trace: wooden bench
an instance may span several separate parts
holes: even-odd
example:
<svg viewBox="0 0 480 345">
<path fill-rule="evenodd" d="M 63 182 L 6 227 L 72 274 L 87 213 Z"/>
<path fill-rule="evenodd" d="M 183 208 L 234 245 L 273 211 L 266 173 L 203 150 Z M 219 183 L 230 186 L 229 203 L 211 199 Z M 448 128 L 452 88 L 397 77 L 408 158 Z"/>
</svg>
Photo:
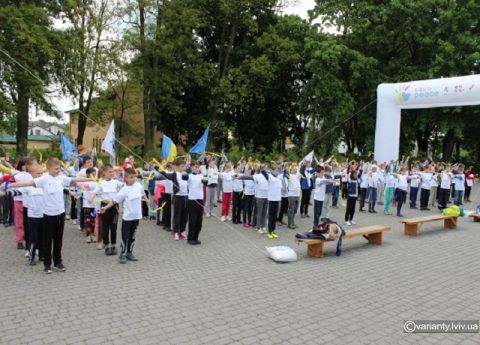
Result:
<svg viewBox="0 0 480 345">
<path fill-rule="evenodd" d="M 418 232 L 423 224 L 423 223 L 438 221 L 444 220 L 444 227 L 448 229 L 455 229 L 457 226 L 457 218 L 459 217 L 453 216 L 447 216 L 440 214 L 436 215 L 406 219 L 399 222 L 405 225 L 404 231 L 406 236 L 417 236 Z"/>
<path fill-rule="evenodd" d="M 475 214 L 471 214 L 470 217 L 472 217 L 474 222 L 480 222 L 480 214 L 478 213 L 473 213 Z"/>
<path fill-rule="evenodd" d="M 380 245 L 383 241 L 383 232 L 391 230 L 390 227 L 381 225 L 374 225 L 351 230 L 347 230 L 343 238 L 346 239 L 352 238 L 358 236 L 362 236 L 367 239 L 370 244 L 376 244 Z M 323 257 L 323 248 L 325 242 L 333 242 L 336 238 L 328 239 L 330 240 L 308 239 L 301 239 L 295 238 L 295 242 L 298 244 L 303 243 L 307 243 L 307 253 L 309 257 Z"/>
</svg>

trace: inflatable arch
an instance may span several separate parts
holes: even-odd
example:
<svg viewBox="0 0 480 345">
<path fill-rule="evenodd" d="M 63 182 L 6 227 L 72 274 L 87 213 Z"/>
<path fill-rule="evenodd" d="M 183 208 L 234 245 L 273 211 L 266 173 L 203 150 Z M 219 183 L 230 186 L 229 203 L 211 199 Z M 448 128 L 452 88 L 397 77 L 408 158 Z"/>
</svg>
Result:
<svg viewBox="0 0 480 345">
<path fill-rule="evenodd" d="M 470 75 L 468 76 L 416 81 L 393 84 L 380 84 L 377 89 L 377 109 L 374 158 L 379 163 L 398 159 L 399 153 L 399 148 L 401 113 L 402 109 L 430 108 L 441 107 L 476 105 L 480 105 L 480 75 Z"/>
</svg>

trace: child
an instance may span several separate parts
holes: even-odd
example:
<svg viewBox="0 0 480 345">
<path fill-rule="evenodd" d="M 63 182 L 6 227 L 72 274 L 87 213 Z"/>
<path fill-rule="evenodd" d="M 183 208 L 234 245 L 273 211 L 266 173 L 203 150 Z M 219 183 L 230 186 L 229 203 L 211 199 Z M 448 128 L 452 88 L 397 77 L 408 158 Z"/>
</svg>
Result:
<svg viewBox="0 0 480 345">
<path fill-rule="evenodd" d="M 312 188 L 312 174 L 316 171 L 311 168 L 311 161 L 306 161 L 300 166 L 301 186 L 301 195 L 300 210 L 301 218 L 309 217 L 308 212 L 308 207 L 310 203 Z"/>
<path fill-rule="evenodd" d="M 242 203 L 243 219 L 243 225 L 245 228 L 249 228 L 253 226 L 252 220 L 252 216 L 254 205 L 255 188 L 255 184 L 253 180 L 244 180 L 243 182 L 244 186 L 244 190 Z"/>
<path fill-rule="evenodd" d="M 135 239 L 135 233 L 139 224 L 139 220 L 142 219 L 142 200 L 147 200 L 144 190 L 142 185 L 136 181 L 137 177 L 136 171 L 130 168 L 126 168 L 124 177 L 125 179 L 125 184 L 116 195 L 108 204 L 101 208 L 101 213 L 105 213 L 109 209 L 115 205 L 122 204 L 123 208 L 123 212 L 121 232 L 121 251 L 119 257 L 119 263 L 124 264 L 128 261 L 135 261 L 139 260 L 133 255 L 133 250 Z"/>
<path fill-rule="evenodd" d="M 330 181 L 324 178 L 324 167 L 320 165 L 316 166 L 316 176 L 314 182 L 314 215 L 313 226 L 316 227 L 320 224 L 320 220 L 322 215 L 323 205 L 325 199 L 325 195 L 326 185 L 331 183 Z"/>
<path fill-rule="evenodd" d="M 424 169 L 424 171 L 420 174 L 421 178 L 421 183 L 420 204 L 420 210 L 423 211 L 429 211 L 428 205 L 430 194 L 431 186 L 431 182 L 433 179 L 432 170 L 429 164 Z"/>
<path fill-rule="evenodd" d="M 106 255 L 116 255 L 117 253 L 116 245 L 118 216 L 118 204 L 101 214 L 101 229 L 102 239 Z M 104 168 L 104 180 L 96 186 L 95 190 L 91 194 L 89 201 L 92 205 L 96 196 L 98 196 L 101 200 L 101 207 L 106 206 L 116 195 L 123 185 L 123 184 L 114 178 L 115 172 L 111 164 L 107 164 Z"/>
<path fill-rule="evenodd" d="M 15 188 L 32 186 L 42 189 L 44 194 L 44 272 L 48 274 L 52 273 L 52 255 L 53 259 L 54 268 L 59 271 L 64 272 L 66 269 L 62 262 L 62 258 L 61 251 L 62 247 L 65 213 L 63 195 L 63 189 L 77 182 L 86 182 L 90 179 L 83 177 L 70 178 L 60 174 L 60 161 L 55 158 L 49 158 L 46 163 L 48 173 L 32 180 L 19 182 L 11 184 L 11 187 Z M 53 245 L 53 256 L 52 253 L 52 243 Z"/>
<path fill-rule="evenodd" d="M 397 202 L 397 217 L 403 217 L 403 214 L 401 212 L 402 207 L 405 202 L 406 204 L 406 198 L 408 186 L 408 171 L 406 167 L 401 167 L 399 170 L 398 174 L 394 175 L 396 176 L 396 184 L 395 195 Z"/>
<path fill-rule="evenodd" d="M 203 187 L 203 182 L 208 179 L 202 175 L 199 168 L 200 164 L 197 162 L 193 162 L 191 166 L 191 174 L 184 173 L 182 176 L 182 181 L 188 181 L 188 236 L 187 240 L 190 245 L 199 245 L 202 243 L 198 239 L 202 226 L 204 208 L 203 203 L 204 194 Z"/>
<path fill-rule="evenodd" d="M 207 177 L 206 198 L 205 203 L 205 208 L 206 216 L 209 217 L 212 215 L 213 209 L 215 205 L 216 190 L 219 180 L 218 169 L 216 165 L 216 162 L 213 158 L 208 161 L 208 166 L 205 172 L 205 176 Z"/>
<path fill-rule="evenodd" d="M 452 181 L 451 183 L 451 174 L 447 172 L 448 171 L 444 168 L 440 170 L 440 186 L 438 194 L 438 208 L 441 212 L 445 207 L 446 209 L 449 200 Z"/>
<path fill-rule="evenodd" d="M 463 194 L 465 190 L 465 181 L 464 166 L 465 165 L 461 164 L 458 167 L 457 172 L 454 176 L 453 178 L 455 190 L 455 193 L 454 204 L 458 206 L 463 206 Z"/>
<path fill-rule="evenodd" d="M 276 174 L 268 173 L 268 197 L 267 195 L 268 202 L 268 231 L 267 235 L 266 235 L 268 239 L 274 239 L 278 238 L 278 234 L 275 232 L 276 226 L 277 217 L 279 209 L 281 199 L 281 195 L 283 174 Z"/>
<path fill-rule="evenodd" d="M 232 224 L 240 224 L 241 222 L 242 203 L 243 189 L 243 181 L 239 178 L 241 174 L 240 173 L 241 168 L 239 164 L 235 169 L 235 174 L 233 182 L 233 190 L 232 213 Z"/>
<path fill-rule="evenodd" d="M 172 204 L 173 184 L 170 179 L 166 179 L 161 181 L 165 187 L 165 191 L 162 195 L 162 202 L 164 205 L 162 209 L 162 219 L 163 229 L 167 231 L 171 231 L 172 219 Z M 171 163 L 166 163 L 166 169 L 163 175 L 171 176 L 174 172 Z"/>
<path fill-rule="evenodd" d="M 187 208 L 188 186 L 188 182 L 183 180 L 182 177 L 186 170 L 186 165 L 184 161 L 178 158 L 175 162 L 175 172 L 171 175 L 173 184 L 173 189 L 174 193 L 172 201 L 173 209 L 173 239 L 177 241 L 185 239 L 185 234 L 188 217 Z"/>
<path fill-rule="evenodd" d="M 267 166 L 264 166 L 262 170 L 253 175 L 253 179 L 256 185 L 256 193 L 255 200 L 257 212 L 256 217 L 257 215 L 256 221 L 257 233 L 262 234 L 267 234 L 266 225 L 266 221 L 268 206 L 268 193 L 269 187 L 268 176 L 265 170 Z"/>
<path fill-rule="evenodd" d="M 86 242 L 89 243 L 95 242 L 95 238 L 91 235 L 95 232 L 95 203 L 92 198 L 90 201 L 90 195 L 95 189 L 97 185 L 95 182 L 87 182 L 79 185 L 82 190 L 82 203 L 83 207 L 82 211 L 83 221 L 83 230 L 86 236 Z M 96 174 L 95 168 L 91 167 L 86 170 L 86 174 L 87 178 L 93 179 Z"/>
<path fill-rule="evenodd" d="M 298 227 L 295 222 L 295 216 L 297 212 L 299 203 L 300 193 L 301 188 L 300 183 L 300 175 L 298 172 L 298 168 L 297 164 L 291 164 L 289 173 L 285 174 L 284 178 L 287 184 L 288 206 L 288 229 L 295 229 Z"/>
<path fill-rule="evenodd" d="M 416 166 L 415 168 L 414 166 L 411 171 L 410 178 L 410 208 L 413 209 L 417 209 L 416 203 L 417 201 L 418 192 L 420 181 L 420 175 L 418 175 Z"/>
<path fill-rule="evenodd" d="M 368 183 L 369 205 L 369 213 L 377 213 L 375 210 L 375 206 L 377 199 L 377 194 L 378 188 L 381 183 L 383 183 L 383 178 L 381 174 L 382 173 L 377 172 L 377 166 L 372 166 L 371 170 L 372 170 L 368 178 Z"/>
<path fill-rule="evenodd" d="M 366 212 L 364 208 L 366 199 L 367 199 L 368 194 L 368 175 L 367 171 L 362 171 L 362 173 L 360 176 L 360 194 L 359 211 L 362 212 Z"/>
<path fill-rule="evenodd" d="M 324 176 L 323 178 L 330 181 L 331 183 L 326 184 L 325 189 L 325 194 L 323 202 L 320 221 L 323 222 L 328 221 L 326 220 L 330 218 L 330 209 L 332 205 L 333 194 L 334 188 L 334 182 L 332 174 L 332 169 L 329 165 L 325 165 L 327 166 L 324 166 Z"/>
<path fill-rule="evenodd" d="M 280 225 L 285 225 L 284 221 L 283 223 L 283 218 L 286 213 L 288 218 L 288 181 L 283 177 L 288 176 L 289 163 L 279 163 L 279 171 L 281 171 L 282 183 L 281 200 L 278 217 L 277 220 Z"/>
<path fill-rule="evenodd" d="M 355 225 L 356 224 L 353 219 L 355 212 L 356 203 L 358 196 L 359 183 L 358 178 L 358 173 L 354 169 L 351 173 L 347 180 L 347 193 L 346 191 L 347 198 L 347 202 L 345 216 L 345 221 L 347 226 Z"/>
<path fill-rule="evenodd" d="M 231 220 L 232 219 L 229 215 L 230 208 L 232 200 L 233 186 L 233 181 L 235 173 L 232 169 L 231 163 L 226 162 L 225 167 L 225 171 L 219 174 L 221 179 L 222 187 L 222 204 L 221 217 L 221 221 Z"/>
<path fill-rule="evenodd" d="M 385 215 L 391 215 L 391 209 L 393 202 L 395 187 L 395 176 L 394 176 L 392 171 L 390 171 L 390 167 L 387 167 L 386 175 L 385 175 L 384 204 L 384 210 L 383 210 Z"/>
</svg>

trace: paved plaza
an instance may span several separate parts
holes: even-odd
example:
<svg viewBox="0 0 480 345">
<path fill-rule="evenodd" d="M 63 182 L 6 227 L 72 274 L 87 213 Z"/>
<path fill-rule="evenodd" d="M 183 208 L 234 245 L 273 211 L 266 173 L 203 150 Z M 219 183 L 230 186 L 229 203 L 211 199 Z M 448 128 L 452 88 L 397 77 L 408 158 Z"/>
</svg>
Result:
<svg viewBox="0 0 480 345">
<path fill-rule="evenodd" d="M 325 257 L 318 259 L 306 257 L 306 247 L 293 244 L 294 231 L 281 226 L 278 240 L 268 240 L 250 229 L 221 222 L 216 218 L 204 219 L 201 246 L 189 246 L 185 241 L 173 242 L 170 235 L 152 222 L 142 221 L 137 236 L 135 251 L 140 261 L 120 265 L 115 257 L 107 257 L 92 244 L 86 244 L 80 232 L 69 222 L 65 230 L 63 254 L 67 272 L 45 275 L 40 265 L 29 267 L 22 253 L 13 246 L 12 228 L 0 228 L 0 344 L 210 344 L 268 345 L 273 344 L 457 344 L 474 345 L 480 343 L 480 334 L 408 334 L 403 332 L 404 319 L 480 319 L 480 224 L 465 218 L 459 219 L 458 230 L 445 230 L 440 222 L 425 224 L 417 238 L 405 237 L 397 217 L 356 213 L 357 226 L 384 224 L 392 227 L 392 231 L 386 233 L 383 246 L 368 245 L 362 237 L 345 240 L 342 257 L 335 257 L 335 244 L 327 242 Z M 266 257 L 264 247 L 269 245 L 289 245 L 299 254 L 298 263 L 277 264 Z M 344 208 L 332 211 L 332 218 L 343 222 Z M 312 218 L 297 220 L 304 231 L 309 229 Z M 404 213 L 408 217 L 426 214 L 408 209 Z M 476 189 L 472 194 L 480 202 Z"/>
</svg>

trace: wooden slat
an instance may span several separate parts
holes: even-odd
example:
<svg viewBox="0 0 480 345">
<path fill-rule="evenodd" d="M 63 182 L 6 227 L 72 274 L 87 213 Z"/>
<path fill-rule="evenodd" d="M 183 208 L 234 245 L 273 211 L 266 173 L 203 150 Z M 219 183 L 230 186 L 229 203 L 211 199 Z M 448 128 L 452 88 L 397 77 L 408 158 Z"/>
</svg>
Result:
<svg viewBox="0 0 480 345">
<path fill-rule="evenodd" d="M 346 236 L 345 234 L 344 238 L 351 238 L 357 236 L 367 235 L 375 233 L 377 233 L 385 231 L 389 231 L 391 228 L 387 226 L 379 225 L 372 225 L 374 226 L 369 226 L 351 230 L 346 231 Z"/>
<path fill-rule="evenodd" d="M 402 220 L 401 219 L 400 223 L 407 223 L 405 224 L 414 223 L 421 223 L 434 221 L 441 220 L 449 218 L 456 218 L 458 217 L 451 216 L 447 216 L 439 214 L 439 215 L 428 216 L 422 217 L 413 218 Z"/>
</svg>

